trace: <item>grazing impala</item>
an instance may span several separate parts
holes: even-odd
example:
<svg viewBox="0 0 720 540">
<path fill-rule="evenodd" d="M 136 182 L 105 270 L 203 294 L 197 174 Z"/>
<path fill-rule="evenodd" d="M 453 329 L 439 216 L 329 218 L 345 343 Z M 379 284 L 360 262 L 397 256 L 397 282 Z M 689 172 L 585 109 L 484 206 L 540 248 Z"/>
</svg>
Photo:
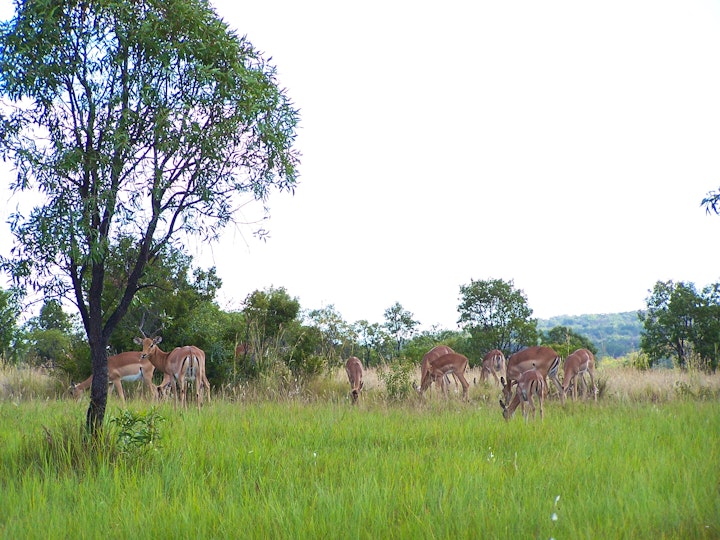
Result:
<svg viewBox="0 0 720 540">
<path fill-rule="evenodd" d="M 198 408 L 202 406 L 202 394 L 203 386 L 207 391 L 209 401 L 210 397 L 210 386 L 205 374 L 205 355 L 203 350 L 193 346 L 178 347 L 169 352 L 162 351 L 157 344 L 163 340 L 161 336 L 153 338 L 134 338 L 135 343 L 143 346 L 141 355 L 143 359 L 147 358 L 157 369 L 170 376 L 169 384 L 173 385 L 176 407 L 179 389 L 181 406 L 186 407 L 187 381 L 195 381 L 195 386 Z M 162 387 L 158 392 L 163 393 Z"/>
<path fill-rule="evenodd" d="M 585 373 L 589 374 L 593 390 L 594 399 L 597 401 L 598 388 L 595 383 L 594 376 L 594 366 L 595 362 L 593 353 L 586 349 L 578 349 L 566 358 L 564 365 L 563 393 L 566 395 L 571 383 L 573 388 L 572 392 L 573 396 L 573 400 L 577 400 L 577 387 L 580 380 L 583 380 L 583 385 L 587 388 L 584 378 Z"/>
<path fill-rule="evenodd" d="M 506 374 L 507 380 L 501 377 L 501 382 L 503 386 L 503 394 L 506 402 L 510 401 L 512 394 L 512 387 L 518 380 L 523 373 L 535 367 L 545 378 L 549 377 L 556 386 L 560 395 L 561 402 L 564 403 L 564 393 L 562 390 L 562 386 L 558 378 L 558 372 L 560 364 L 560 357 L 554 350 L 548 347 L 540 346 L 533 346 L 511 355 L 507 361 Z"/>
<path fill-rule="evenodd" d="M 347 360 L 345 368 L 351 387 L 351 395 L 353 404 L 357 403 L 360 393 L 364 385 L 363 378 L 363 370 L 361 361 L 356 357 L 352 356 Z"/>
<path fill-rule="evenodd" d="M 503 410 L 503 416 L 507 421 L 511 418 L 518 405 L 521 404 L 523 416 L 527 423 L 528 418 L 528 414 L 525 407 L 526 403 L 532 411 L 534 420 L 536 411 L 533 399 L 533 394 L 537 396 L 539 401 L 540 415 L 542 420 L 544 416 L 543 404 L 547 393 L 547 387 L 544 376 L 534 367 L 530 370 L 526 371 L 522 374 L 517 382 L 517 386 L 515 395 L 511 403 L 507 405 L 500 399 L 500 405 Z"/>
<path fill-rule="evenodd" d="M 125 397 L 122 385 L 122 381 L 135 381 L 144 380 L 145 384 L 152 389 L 154 397 L 156 392 L 153 382 L 153 376 L 155 368 L 148 360 L 142 359 L 140 351 L 132 351 L 118 354 L 108 358 L 108 383 L 114 386 L 124 406 L 125 402 Z M 70 389 L 74 398 L 78 398 L 82 395 L 83 391 L 91 385 L 93 377 L 92 375 L 82 382 L 77 384 L 73 383 Z"/>
<path fill-rule="evenodd" d="M 467 357 L 454 352 L 443 355 L 428 362 L 427 370 L 423 374 L 421 381 L 421 386 L 415 388 L 421 396 L 433 381 L 441 380 L 442 387 L 445 395 L 447 399 L 447 385 L 442 382 L 445 376 L 452 374 L 456 376 L 463 388 L 463 399 L 467 399 L 469 384 L 464 376 L 468 363 Z"/>
<path fill-rule="evenodd" d="M 502 352 L 497 349 L 493 349 L 486 354 L 483 360 L 481 368 L 481 380 L 488 380 L 490 373 L 494 377 L 497 383 L 502 386 L 500 379 L 497 373 L 503 374 L 505 370 L 506 359 Z"/>
<path fill-rule="evenodd" d="M 444 345 L 440 345 L 434 347 L 423 356 L 421 367 L 421 382 L 429 369 L 429 362 L 446 354 L 454 353 L 455 351 L 449 347 Z M 440 381 L 441 387 L 445 387 L 442 385 L 449 385 L 449 380 L 446 374 Z M 438 382 L 434 377 L 430 382 Z M 457 386 L 457 378 L 455 378 L 456 384 Z"/>
</svg>

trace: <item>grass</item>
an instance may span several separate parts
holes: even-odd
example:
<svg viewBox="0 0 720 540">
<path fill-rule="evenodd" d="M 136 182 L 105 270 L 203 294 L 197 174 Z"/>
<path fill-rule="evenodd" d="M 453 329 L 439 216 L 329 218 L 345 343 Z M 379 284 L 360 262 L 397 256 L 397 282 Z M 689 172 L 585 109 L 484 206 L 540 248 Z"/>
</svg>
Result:
<svg viewBox="0 0 720 540">
<path fill-rule="evenodd" d="M 63 399 L 0 400 L 0 538 L 198 538 L 340 538 L 684 538 L 720 538 L 720 408 L 716 376 L 684 378 L 677 374 L 637 382 L 647 374 L 612 371 L 599 375 L 605 382 L 603 398 L 597 403 L 547 403 L 545 420 L 525 423 L 519 415 L 505 423 L 496 400 L 498 390 L 490 385 L 473 385 L 469 403 L 431 396 L 390 403 L 383 399 L 380 383 L 371 372 L 359 407 L 347 402 L 348 384 L 340 375 L 280 396 L 276 388 L 252 389 L 253 400 L 239 398 L 237 392 L 219 396 L 201 410 L 176 411 L 169 403 L 156 408 L 141 399 L 131 400 L 126 413 L 112 397 L 107 417 L 137 419 L 137 423 L 108 423 L 106 438 L 91 448 L 81 429 L 88 402 Z M 148 438 L 136 448 L 119 445 L 120 434 L 141 432 L 152 422 L 161 438 Z M 620 384 L 631 374 L 635 382 Z M 269 391 L 273 400 L 260 398 Z"/>
</svg>

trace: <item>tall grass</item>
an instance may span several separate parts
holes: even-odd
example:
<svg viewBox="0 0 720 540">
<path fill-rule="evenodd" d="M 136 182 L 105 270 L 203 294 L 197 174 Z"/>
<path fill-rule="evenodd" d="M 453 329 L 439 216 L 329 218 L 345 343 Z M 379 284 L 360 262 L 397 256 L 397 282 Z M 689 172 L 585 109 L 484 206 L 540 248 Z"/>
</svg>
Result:
<svg viewBox="0 0 720 540">
<path fill-rule="evenodd" d="M 155 410 L 167 420 L 160 425 L 162 437 L 145 453 L 123 452 L 67 462 L 62 453 L 52 453 L 49 441 L 55 437 L 82 448 L 83 438 L 73 436 L 83 421 L 86 403 L 69 401 L 0 402 L 0 534 L 3 538 L 132 537 L 353 538 L 711 538 L 720 537 L 720 468 L 720 405 L 717 400 L 676 399 L 662 403 L 605 400 L 598 403 L 548 403 L 545 421 L 502 420 L 499 406 L 478 401 L 466 404 L 457 399 L 412 399 L 391 406 L 370 396 L 356 408 L 345 402 L 299 400 L 235 402 L 219 398 L 201 410 L 175 411 L 170 403 Z M 128 409 L 139 416 L 150 409 L 149 403 L 134 401 Z M 124 413 L 113 404 L 107 413 L 112 419 Z"/>
</svg>

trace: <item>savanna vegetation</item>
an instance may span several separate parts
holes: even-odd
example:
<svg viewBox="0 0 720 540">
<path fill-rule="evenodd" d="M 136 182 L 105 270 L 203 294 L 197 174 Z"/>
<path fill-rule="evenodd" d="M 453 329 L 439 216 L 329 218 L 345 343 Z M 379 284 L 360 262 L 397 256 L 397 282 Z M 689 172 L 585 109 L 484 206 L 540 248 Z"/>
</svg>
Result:
<svg viewBox="0 0 720 540">
<path fill-rule="evenodd" d="M 205 0 L 98 1 L 77 3 L 15 2 L 15 16 L 0 25 L 0 157 L 14 166 L 13 191 L 33 195 L 34 206 L 11 215 L 14 249 L 0 261 L 13 286 L 0 291 L 0 529 L 3 538 L 94 537 L 383 537 L 711 538 L 720 537 L 718 483 L 718 365 L 720 285 L 697 289 L 692 283 L 657 282 L 641 318 L 640 348 L 612 360 L 609 345 L 569 322 L 542 328 L 512 280 L 493 279 L 460 285 L 457 329 L 425 329 L 398 301 L 385 310 L 384 322 L 348 321 L 331 305 L 318 309 L 302 305 L 283 286 L 252 292 L 237 310 L 222 309 L 215 299 L 222 284 L 214 269 L 196 268 L 182 246 L 189 236 L 212 242 L 227 224 L 240 225 L 238 209 L 253 200 L 264 206 L 272 191 L 296 189 L 300 156 L 293 145 L 300 115 L 265 57 L 224 23 Z M 580 346 L 598 354 L 599 403 L 547 403 L 545 421 L 501 420 L 497 388 L 479 380 L 478 365 L 486 351 L 498 347 L 507 356 L 534 343 L 550 346 L 564 357 Z M 129 407 L 108 396 L 108 355 L 136 348 L 132 339 L 144 333 L 161 337 L 164 348 L 191 344 L 205 350 L 213 397 L 201 410 L 178 410 L 169 402 L 151 400 L 144 389 L 128 385 Z M 413 391 L 422 354 L 441 342 L 470 358 L 470 400 L 421 398 Z M 341 364 L 350 354 L 360 357 L 367 372 L 359 406 L 351 406 Z M 68 386 L 93 374 L 91 390 L 78 401 L 67 397 Z M 711 195 L 705 203 L 716 211 L 717 198 Z"/>
<path fill-rule="evenodd" d="M 212 402 L 201 410 L 176 411 L 170 403 L 156 405 L 135 393 L 126 410 L 111 399 L 102 438 L 88 439 L 80 421 L 85 403 L 56 397 L 61 385 L 40 370 L 2 369 L 0 429 L 0 531 L 3 538 L 126 537 L 154 538 L 161 532 L 172 537 L 335 537 L 341 534 L 359 538 L 511 537 L 571 538 L 716 538 L 720 532 L 720 500 L 718 494 L 720 448 L 720 377 L 693 370 L 657 369 L 641 372 L 618 361 L 599 369 L 600 401 L 569 401 L 564 407 L 553 397 L 546 403 L 544 420 L 524 422 L 519 414 L 506 423 L 497 404 L 498 387 L 484 382 L 472 385 L 468 404 L 452 394 L 447 401 L 434 391 L 420 398 L 410 390 L 402 396 L 387 392 L 383 373 L 366 369 L 366 386 L 356 407 L 349 402 L 347 377 L 339 370 L 305 384 L 266 377 L 215 394 Z M 420 375 L 416 365 L 409 378 Z M 478 380 L 476 368 L 468 376 Z"/>
</svg>

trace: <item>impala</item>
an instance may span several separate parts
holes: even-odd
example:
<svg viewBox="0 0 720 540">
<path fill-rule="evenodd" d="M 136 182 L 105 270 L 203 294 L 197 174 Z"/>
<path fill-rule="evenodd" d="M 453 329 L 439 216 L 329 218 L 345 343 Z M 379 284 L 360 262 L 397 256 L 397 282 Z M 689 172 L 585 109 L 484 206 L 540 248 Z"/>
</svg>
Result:
<svg viewBox="0 0 720 540">
<path fill-rule="evenodd" d="M 505 370 L 506 359 L 502 352 L 497 349 L 493 349 L 486 354 L 483 360 L 481 368 L 481 380 L 488 380 L 490 373 L 494 377 L 497 383 L 502 386 L 500 379 L 497 374 L 499 371 L 502 375 Z"/>
<path fill-rule="evenodd" d="M 124 406 L 125 402 L 125 397 L 122 385 L 122 381 L 138 381 L 142 379 L 153 391 L 153 395 L 155 395 L 155 387 L 152 380 L 155 368 L 150 362 L 141 358 L 141 353 L 137 351 L 130 351 L 121 353 L 108 358 L 108 383 L 114 386 Z M 74 398 L 78 399 L 86 388 L 90 387 L 93 379 L 92 374 L 89 378 L 78 384 L 72 383 L 70 389 Z"/>
<path fill-rule="evenodd" d="M 533 366 L 533 369 L 524 372 L 517 381 L 517 386 L 515 395 L 511 403 L 507 405 L 500 399 L 500 405 L 503 410 L 503 416 L 507 421 L 511 418 L 518 405 L 521 404 L 523 416 L 527 423 L 528 418 L 528 414 L 525 407 L 527 403 L 532 412 L 534 420 L 536 411 L 533 399 L 533 394 L 537 396 L 539 401 L 540 415 L 542 420 L 544 416 L 543 404 L 547 393 L 547 386 L 543 374 Z"/>
<path fill-rule="evenodd" d="M 577 387 L 580 380 L 582 380 L 585 387 L 587 390 L 587 385 L 584 379 L 584 373 L 589 374 L 593 390 L 594 399 L 597 401 L 598 388 L 595 383 L 594 376 L 594 366 L 595 362 L 593 353 L 586 349 L 578 349 L 566 358 L 564 365 L 563 393 L 566 395 L 571 383 L 573 388 L 573 400 L 577 400 Z"/>
<path fill-rule="evenodd" d="M 556 386 L 560 395 L 561 402 L 564 403 L 564 393 L 562 390 L 562 386 L 558 378 L 558 372 L 560 364 L 560 358 L 554 350 L 548 347 L 540 346 L 533 346 L 511 355 L 507 361 L 506 374 L 507 381 L 501 376 L 501 383 L 503 386 L 503 395 L 506 402 L 510 401 L 512 394 L 512 388 L 523 373 L 531 369 L 536 368 L 545 378 L 549 377 Z"/>
<path fill-rule="evenodd" d="M 364 386 L 363 377 L 363 370 L 361 361 L 356 357 L 352 356 L 347 360 L 345 368 L 351 387 L 352 404 L 356 404 L 360 393 Z"/>
<path fill-rule="evenodd" d="M 210 386 L 205 374 L 205 355 L 203 350 L 193 346 L 178 347 L 169 352 L 164 352 L 157 345 L 162 341 L 162 337 L 158 336 L 154 338 L 134 338 L 135 343 L 143 346 L 141 358 L 149 360 L 157 369 L 170 376 L 170 380 L 167 385 L 173 385 L 176 407 L 179 389 L 181 406 L 186 407 L 187 381 L 195 381 L 195 386 L 198 408 L 200 409 L 202 402 L 202 394 L 203 386 L 207 391 L 209 401 L 210 397 Z M 158 392 L 163 393 L 162 385 Z"/>
<path fill-rule="evenodd" d="M 421 382 L 426 375 L 426 373 L 429 369 L 429 362 L 446 354 L 454 353 L 455 351 L 449 347 L 444 345 L 440 345 L 434 347 L 423 356 L 421 367 Z M 441 386 L 444 390 L 444 385 L 449 385 L 449 379 L 446 374 L 440 381 Z M 438 382 L 434 377 L 431 382 Z M 457 387 L 457 378 L 455 378 L 456 385 Z"/>
<path fill-rule="evenodd" d="M 457 353 L 452 352 L 430 360 L 421 380 L 421 386 L 415 388 L 421 396 L 433 381 L 442 380 L 448 375 L 453 374 L 460 382 L 463 388 L 463 399 L 467 399 L 469 384 L 464 376 L 468 363 L 467 357 Z M 447 385 L 441 382 L 444 393 L 447 399 Z"/>
</svg>

